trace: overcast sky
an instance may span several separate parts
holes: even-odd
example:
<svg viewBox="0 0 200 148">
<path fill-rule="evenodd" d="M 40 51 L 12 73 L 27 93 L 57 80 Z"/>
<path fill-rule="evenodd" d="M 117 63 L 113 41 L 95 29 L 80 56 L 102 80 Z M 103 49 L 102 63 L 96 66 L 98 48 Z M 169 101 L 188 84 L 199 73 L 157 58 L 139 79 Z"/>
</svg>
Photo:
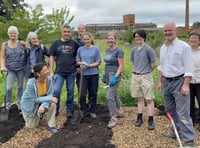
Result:
<svg viewBox="0 0 200 148">
<path fill-rule="evenodd" d="M 135 14 L 135 23 L 148 23 L 152 22 L 158 25 L 158 27 L 162 27 L 166 21 L 174 21 L 179 26 L 184 26 L 185 22 L 185 0 L 39 0 L 26 0 L 24 1 L 34 8 L 37 4 L 41 4 L 46 13 L 52 12 L 52 8 L 56 9 L 64 7 L 70 8 L 70 14 L 76 16 L 72 23 L 72 27 L 76 27 L 80 23 L 86 24 L 101 23 L 122 23 L 123 21 L 122 16 L 125 14 Z M 200 0 L 190 0 L 190 26 L 196 21 L 200 21 Z"/>
</svg>

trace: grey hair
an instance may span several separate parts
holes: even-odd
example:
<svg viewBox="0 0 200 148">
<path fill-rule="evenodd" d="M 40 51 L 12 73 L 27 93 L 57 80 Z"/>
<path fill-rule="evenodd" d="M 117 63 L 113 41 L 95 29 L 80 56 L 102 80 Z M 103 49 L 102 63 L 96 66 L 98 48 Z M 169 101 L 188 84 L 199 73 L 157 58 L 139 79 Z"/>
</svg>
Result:
<svg viewBox="0 0 200 148">
<path fill-rule="evenodd" d="M 10 26 L 8 29 L 8 33 L 7 31 L 8 35 L 11 31 L 15 31 L 17 34 L 18 35 L 19 34 L 18 30 L 16 26 Z"/>
<path fill-rule="evenodd" d="M 39 36 L 35 33 L 37 32 L 29 32 L 26 39 L 26 46 L 27 48 L 31 48 L 32 44 L 31 46 L 31 40 L 33 37 L 37 37 Z"/>
<path fill-rule="evenodd" d="M 198 37 L 200 41 L 200 32 L 195 30 L 195 31 L 190 32 L 189 37 L 190 39 L 190 36 L 194 35 Z"/>
</svg>

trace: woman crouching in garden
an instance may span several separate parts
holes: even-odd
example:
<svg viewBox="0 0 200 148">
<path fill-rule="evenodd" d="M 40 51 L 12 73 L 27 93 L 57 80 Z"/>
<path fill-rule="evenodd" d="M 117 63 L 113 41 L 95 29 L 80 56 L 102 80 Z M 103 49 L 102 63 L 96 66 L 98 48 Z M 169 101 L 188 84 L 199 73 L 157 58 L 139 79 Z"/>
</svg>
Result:
<svg viewBox="0 0 200 148">
<path fill-rule="evenodd" d="M 53 134 L 57 133 L 59 131 L 54 127 L 56 127 L 56 123 L 55 118 L 56 108 L 57 98 L 53 97 L 53 83 L 52 79 L 48 76 L 48 68 L 46 64 L 44 63 L 39 63 L 34 66 L 34 67 L 31 73 L 30 73 L 28 81 L 24 92 L 22 96 L 21 103 L 21 110 L 22 108 L 23 117 L 25 121 L 25 126 L 29 128 L 33 128 L 38 126 L 40 121 L 45 113 L 46 113 L 48 122 L 47 129 L 48 130 Z"/>
</svg>

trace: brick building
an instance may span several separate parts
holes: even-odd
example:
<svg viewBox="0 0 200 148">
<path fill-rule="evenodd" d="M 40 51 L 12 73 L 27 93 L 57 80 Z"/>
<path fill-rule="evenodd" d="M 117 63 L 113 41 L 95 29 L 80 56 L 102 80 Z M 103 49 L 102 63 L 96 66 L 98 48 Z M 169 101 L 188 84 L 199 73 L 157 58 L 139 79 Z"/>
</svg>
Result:
<svg viewBox="0 0 200 148">
<path fill-rule="evenodd" d="M 86 26 L 86 31 L 93 33 L 100 34 L 106 34 L 111 31 L 115 32 L 116 33 L 122 33 L 128 30 L 128 29 L 145 28 L 157 28 L 157 25 L 153 23 L 135 23 L 135 14 L 127 14 L 123 16 L 123 23 L 110 23 L 94 24 L 88 24 L 84 25 Z"/>
</svg>

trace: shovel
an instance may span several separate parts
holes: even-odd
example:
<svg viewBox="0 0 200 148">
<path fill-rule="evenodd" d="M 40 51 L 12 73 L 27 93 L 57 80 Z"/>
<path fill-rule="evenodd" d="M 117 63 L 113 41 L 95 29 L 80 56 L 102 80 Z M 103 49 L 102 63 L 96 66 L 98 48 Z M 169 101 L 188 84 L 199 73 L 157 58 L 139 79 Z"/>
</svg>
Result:
<svg viewBox="0 0 200 148">
<path fill-rule="evenodd" d="M 79 125 L 83 119 L 84 118 L 84 114 L 80 109 L 80 101 L 82 88 L 83 76 L 83 71 L 84 71 L 81 67 L 80 70 L 81 68 L 80 73 L 80 79 L 79 86 L 78 99 L 78 103 L 77 108 L 79 109 L 75 110 L 74 111 L 73 115 L 71 119 L 71 123 L 75 125 Z"/>
<path fill-rule="evenodd" d="M 6 87 L 7 83 L 6 85 L 7 81 L 6 83 L 7 75 L 7 71 L 6 74 L 3 72 L 2 71 L 2 76 L 4 88 L 4 106 L 0 107 L 0 121 L 4 121 L 8 120 L 9 110 L 10 109 L 6 109 Z"/>
</svg>

